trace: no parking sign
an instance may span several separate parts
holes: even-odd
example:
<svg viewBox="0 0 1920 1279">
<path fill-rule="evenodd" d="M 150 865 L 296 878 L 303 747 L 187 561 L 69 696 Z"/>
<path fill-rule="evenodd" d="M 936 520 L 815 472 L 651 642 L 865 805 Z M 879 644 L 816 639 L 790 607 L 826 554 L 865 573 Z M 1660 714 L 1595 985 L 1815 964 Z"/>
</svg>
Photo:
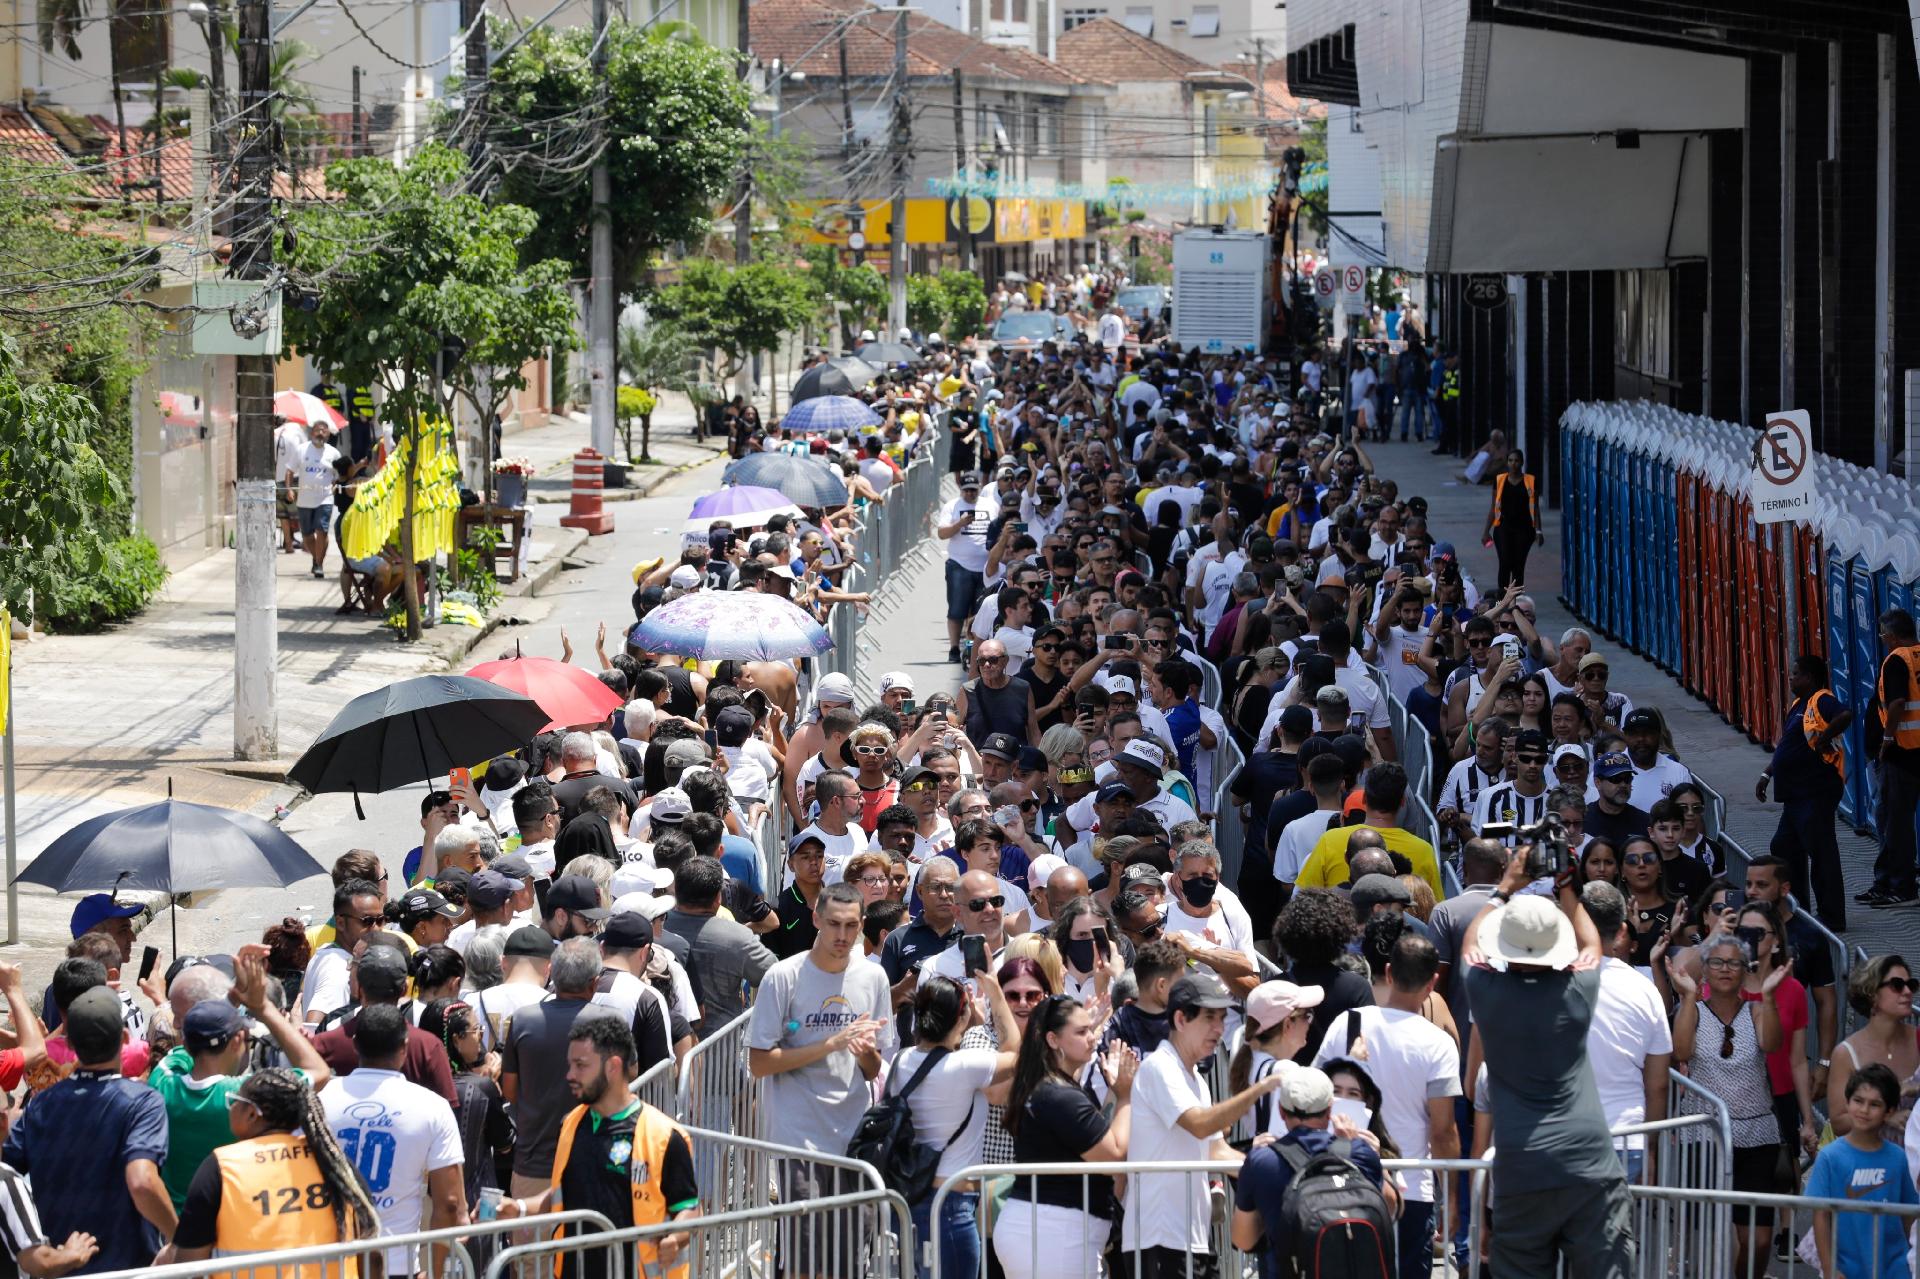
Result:
<svg viewBox="0 0 1920 1279">
<path fill-rule="evenodd" d="M 1756 444 L 1752 485 L 1754 521 L 1759 525 L 1810 519 L 1816 493 L 1809 413 L 1798 409 L 1771 413 Z"/>
</svg>

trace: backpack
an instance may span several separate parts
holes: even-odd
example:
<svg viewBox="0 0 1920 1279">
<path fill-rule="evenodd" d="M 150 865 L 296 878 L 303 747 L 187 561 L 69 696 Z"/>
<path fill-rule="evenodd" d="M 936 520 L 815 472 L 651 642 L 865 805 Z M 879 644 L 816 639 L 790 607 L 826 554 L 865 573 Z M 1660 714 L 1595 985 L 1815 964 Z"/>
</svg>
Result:
<svg viewBox="0 0 1920 1279">
<path fill-rule="evenodd" d="M 1285 1273 L 1304 1279 L 1392 1279 L 1394 1226 L 1381 1193 L 1351 1161 L 1352 1142 L 1336 1138 L 1327 1150 L 1312 1156 L 1296 1142 L 1280 1142 L 1273 1148 L 1295 1173 L 1283 1196 L 1280 1213 L 1291 1246 L 1283 1256 Z"/>
<path fill-rule="evenodd" d="M 936 1063 L 947 1054 L 946 1048 L 932 1050 L 899 1092 L 884 1096 L 863 1114 L 847 1146 L 847 1157 L 868 1163 L 878 1172 L 885 1186 L 912 1204 L 925 1200 L 933 1191 L 937 1167 L 948 1146 L 962 1134 L 972 1119 L 973 1105 L 945 1144 L 937 1148 L 916 1139 L 909 1097 Z"/>
</svg>

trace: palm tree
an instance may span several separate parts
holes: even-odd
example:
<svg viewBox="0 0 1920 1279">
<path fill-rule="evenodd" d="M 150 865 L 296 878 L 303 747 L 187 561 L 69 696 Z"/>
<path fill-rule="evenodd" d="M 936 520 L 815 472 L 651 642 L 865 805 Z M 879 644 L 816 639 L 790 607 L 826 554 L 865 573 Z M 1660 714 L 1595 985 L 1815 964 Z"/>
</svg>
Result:
<svg viewBox="0 0 1920 1279">
<path fill-rule="evenodd" d="M 698 353 L 697 343 L 674 323 L 657 319 L 631 323 L 623 319 L 617 334 L 617 362 L 620 375 L 630 385 L 655 393 L 664 389 L 692 395 L 697 386 L 689 371 Z M 650 461 L 651 411 L 640 415 L 642 437 L 639 461 Z M 630 432 L 624 444 L 630 461 L 634 459 Z"/>
</svg>

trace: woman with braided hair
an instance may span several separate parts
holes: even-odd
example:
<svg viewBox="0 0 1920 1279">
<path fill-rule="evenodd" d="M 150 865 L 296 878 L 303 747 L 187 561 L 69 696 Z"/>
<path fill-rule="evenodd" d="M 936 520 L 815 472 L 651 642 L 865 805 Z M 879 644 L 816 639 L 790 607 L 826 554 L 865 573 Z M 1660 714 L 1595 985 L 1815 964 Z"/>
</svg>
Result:
<svg viewBox="0 0 1920 1279">
<path fill-rule="evenodd" d="M 436 1036 L 444 1044 L 453 1073 L 456 1098 L 454 1112 L 463 1150 L 465 1190 L 470 1217 L 480 1219 L 476 1212 L 483 1190 L 502 1187 L 507 1181 L 517 1130 L 498 1085 L 499 1055 L 483 1048 L 480 1019 L 472 1005 L 463 1000 L 442 998 L 427 1004 L 420 1017 L 420 1029 Z M 483 1234 L 468 1241 L 469 1254 L 477 1270 L 484 1270 L 497 1240 Z"/>
<path fill-rule="evenodd" d="M 229 1100 L 229 1118 L 236 1140 L 207 1156 L 194 1176 L 173 1242 L 171 1260 L 192 1261 L 210 1258 L 216 1249 L 226 1255 L 286 1250 L 377 1238 L 380 1232 L 379 1213 L 362 1179 L 337 1142 L 312 1087 L 293 1069 L 271 1068 L 254 1072 Z M 353 1279 L 360 1269 L 352 1261 L 342 1264 L 314 1262 L 293 1267 L 293 1279 Z"/>
</svg>

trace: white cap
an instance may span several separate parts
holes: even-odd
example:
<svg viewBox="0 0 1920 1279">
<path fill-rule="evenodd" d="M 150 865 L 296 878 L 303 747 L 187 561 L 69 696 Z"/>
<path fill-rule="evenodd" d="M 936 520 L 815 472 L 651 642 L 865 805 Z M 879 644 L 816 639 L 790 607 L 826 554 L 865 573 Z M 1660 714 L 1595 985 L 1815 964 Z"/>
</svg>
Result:
<svg viewBox="0 0 1920 1279">
<path fill-rule="evenodd" d="M 863 329 L 860 334 L 859 340 L 862 342 L 871 342 L 876 340 L 875 332 L 871 329 Z"/>
<path fill-rule="evenodd" d="M 1309 1116 L 1322 1114 L 1330 1110 L 1334 1094 L 1330 1077 L 1318 1067 L 1297 1067 L 1288 1073 L 1279 1089 L 1280 1110 L 1284 1113 Z"/>
<path fill-rule="evenodd" d="M 1563 758 L 1572 757 L 1587 761 L 1586 752 L 1578 745 L 1567 743 L 1556 747 L 1552 754 L 1551 763 L 1555 767 Z"/>
<path fill-rule="evenodd" d="M 910 327 L 902 326 L 899 330 L 897 336 L 900 341 L 909 341 L 913 335 Z"/>
<path fill-rule="evenodd" d="M 639 862 L 626 862 L 616 870 L 609 883 L 609 895 L 617 900 L 614 909 L 619 910 L 618 899 L 640 894 L 651 896 L 657 893 L 670 891 L 673 885 L 673 872 L 653 868 Z"/>
<path fill-rule="evenodd" d="M 878 685 L 879 693 L 883 695 L 895 689 L 902 689 L 911 696 L 916 691 L 912 676 L 900 671 L 891 671 L 882 675 Z"/>
<path fill-rule="evenodd" d="M 1035 890 L 1043 889 L 1052 873 L 1067 866 L 1066 860 L 1057 854 L 1047 853 L 1033 859 L 1029 866 L 1027 876 L 1030 889 Z"/>
<path fill-rule="evenodd" d="M 1572 925 L 1556 903 L 1544 897 L 1523 895 L 1497 907 L 1483 920 L 1479 935 L 1492 967 L 1503 969 L 1510 963 L 1537 965 L 1557 970 L 1566 968 L 1578 954 L 1578 946 Z"/>
<path fill-rule="evenodd" d="M 652 920 L 657 920 L 673 908 L 675 900 L 672 896 L 653 894 L 642 891 L 635 891 L 618 895 L 611 904 L 611 913 L 638 913 Z M 615 873 L 615 883 L 619 881 L 619 874 Z"/>
<path fill-rule="evenodd" d="M 683 564 L 674 569 L 669 578 L 670 585 L 684 590 L 693 590 L 702 585 L 706 576 L 695 566 Z"/>
</svg>

